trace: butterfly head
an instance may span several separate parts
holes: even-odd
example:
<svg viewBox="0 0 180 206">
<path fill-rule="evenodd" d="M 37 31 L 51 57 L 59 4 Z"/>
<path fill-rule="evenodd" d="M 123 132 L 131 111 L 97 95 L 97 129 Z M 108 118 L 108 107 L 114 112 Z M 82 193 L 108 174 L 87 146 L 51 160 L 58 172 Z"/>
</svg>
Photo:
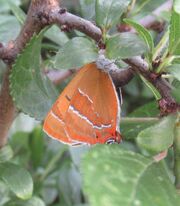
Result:
<svg viewBox="0 0 180 206">
<path fill-rule="evenodd" d="M 106 144 L 112 144 L 116 143 L 117 144 L 121 143 L 122 139 L 122 138 L 119 132 L 116 131 L 116 135 L 113 137 L 108 138 L 106 142 Z"/>
</svg>

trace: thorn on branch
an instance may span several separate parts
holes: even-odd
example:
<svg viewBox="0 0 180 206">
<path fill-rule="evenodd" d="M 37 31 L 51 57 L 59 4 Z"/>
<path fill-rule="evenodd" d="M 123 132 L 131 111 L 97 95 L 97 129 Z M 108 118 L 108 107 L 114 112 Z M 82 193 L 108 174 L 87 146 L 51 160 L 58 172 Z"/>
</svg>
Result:
<svg viewBox="0 0 180 206">
<path fill-rule="evenodd" d="M 46 25 L 50 24 L 50 20 L 49 15 L 47 12 L 43 11 L 39 11 L 36 16 L 39 22 L 41 22 L 41 24 Z"/>
<path fill-rule="evenodd" d="M 150 74 L 150 78 L 154 81 L 155 81 L 162 76 L 161 75 L 160 73 L 151 72 Z"/>
<path fill-rule="evenodd" d="M 120 25 L 119 23 L 116 27 L 118 32 L 127 32 L 131 31 L 131 26 L 127 25 L 129 24 L 122 23 Z"/>
<path fill-rule="evenodd" d="M 101 50 L 105 50 L 106 48 L 106 46 L 102 39 L 100 39 L 97 44 L 98 44 L 99 49 Z"/>
<path fill-rule="evenodd" d="M 62 14 L 63 14 L 67 12 L 66 8 L 60 8 L 59 12 L 57 13 Z"/>
<path fill-rule="evenodd" d="M 60 26 L 61 31 L 66 32 L 71 32 L 73 28 L 70 26 L 65 24 Z"/>
<path fill-rule="evenodd" d="M 175 113 L 180 110 L 180 105 L 174 101 L 175 102 L 171 101 L 168 101 L 168 99 L 163 98 L 158 101 L 160 111 L 160 115 L 163 116 L 165 116 L 169 114 Z"/>
<path fill-rule="evenodd" d="M 0 49 L 0 57 L 4 62 L 4 63 L 8 65 L 12 64 L 13 60 L 9 54 L 10 54 L 11 50 L 15 49 L 14 48 L 15 42 L 13 41 L 9 41 L 6 47 L 2 46 L 4 45 L 0 43 L 1 46 L 0 47 L 1 51 Z"/>
<path fill-rule="evenodd" d="M 154 70 L 156 70 L 162 62 L 161 63 L 161 59 L 162 58 L 158 57 L 152 62 L 152 66 Z"/>
<path fill-rule="evenodd" d="M 160 33 L 164 30 L 165 24 L 165 22 L 163 21 L 154 21 L 156 22 L 151 22 L 153 23 L 149 25 L 145 28 L 158 32 L 156 33 Z"/>
</svg>

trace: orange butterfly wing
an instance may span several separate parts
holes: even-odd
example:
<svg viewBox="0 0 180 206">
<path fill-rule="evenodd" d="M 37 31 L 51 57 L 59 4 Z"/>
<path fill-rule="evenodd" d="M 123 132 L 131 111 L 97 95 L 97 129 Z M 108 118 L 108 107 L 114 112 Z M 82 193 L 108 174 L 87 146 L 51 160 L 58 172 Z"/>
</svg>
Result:
<svg viewBox="0 0 180 206">
<path fill-rule="evenodd" d="M 102 70 L 97 68 L 96 63 L 92 63 L 85 66 L 87 70 L 84 74 L 70 102 L 70 106 L 66 112 L 65 121 L 67 129 L 69 136 L 78 141 L 82 142 L 86 142 L 90 144 L 102 143 L 106 142 L 108 138 L 113 138 L 115 139 L 117 135 L 116 128 L 119 123 L 118 117 L 119 109 L 118 98 L 112 81 L 108 73 L 106 73 Z"/>
<path fill-rule="evenodd" d="M 119 111 L 118 98 L 113 84 L 109 74 L 97 68 L 96 63 L 91 63 L 84 66 L 71 81 L 61 94 L 46 117 L 43 128 L 46 133 L 50 136 L 64 143 L 74 145 L 82 143 L 96 144 L 97 143 L 105 143 L 109 137 L 115 139 L 118 134 L 116 131 L 119 123 L 118 116 Z"/>
<path fill-rule="evenodd" d="M 58 140 L 64 143 L 71 144 L 77 143 L 75 142 L 77 141 L 73 141 L 68 135 L 65 129 L 65 124 L 64 120 L 66 112 L 70 104 L 70 101 L 69 101 L 72 97 L 83 75 L 86 71 L 87 70 L 86 68 L 82 68 L 75 76 L 71 81 L 66 87 L 53 105 L 51 109 L 47 115 L 44 121 L 43 129 L 48 135 L 49 136 Z"/>
</svg>

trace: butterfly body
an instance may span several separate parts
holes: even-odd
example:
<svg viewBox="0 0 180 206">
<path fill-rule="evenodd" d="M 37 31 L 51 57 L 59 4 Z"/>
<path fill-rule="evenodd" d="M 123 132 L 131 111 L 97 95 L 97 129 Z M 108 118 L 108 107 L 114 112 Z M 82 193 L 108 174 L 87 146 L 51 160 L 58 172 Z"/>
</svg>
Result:
<svg viewBox="0 0 180 206">
<path fill-rule="evenodd" d="M 76 145 L 85 143 L 88 144 L 93 144 L 111 142 L 111 140 L 119 143 L 121 139 L 118 129 L 120 108 L 118 98 L 112 81 L 110 75 L 97 67 L 96 63 L 90 63 L 81 68 L 74 78 L 71 81 L 61 94 L 50 110 L 44 122 L 43 130 L 50 136 L 64 143 L 72 145 Z"/>
</svg>

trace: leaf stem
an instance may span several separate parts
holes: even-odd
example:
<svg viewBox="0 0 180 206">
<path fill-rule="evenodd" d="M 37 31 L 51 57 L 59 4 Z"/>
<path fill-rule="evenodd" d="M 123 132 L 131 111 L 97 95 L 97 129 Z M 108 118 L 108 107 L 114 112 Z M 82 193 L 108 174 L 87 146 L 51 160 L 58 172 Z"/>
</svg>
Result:
<svg viewBox="0 0 180 206">
<path fill-rule="evenodd" d="M 54 156 L 53 157 L 50 161 L 46 168 L 45 169 L 44 173 L 43 174 L 40 178 L 40 181 L 43 181 L 48 175 L 55 167 L 56 164 L 61 157 L 63 153 L 67 150 L 67 147 L 64 147 Z"/>
<path fill-rule="evenodd" d="M 161 77 L 165 79 L 169 79 L 175 77 L 173 75 L 169 74 L 162 74 Z"/>
<path fill-rule="evenodd" d="M 168 56 L 170 57 L 162 57 L 161 62 L 162 60 L 162 62 L 158 68 L 157 68 L 156 72 L 159 73 L 163 71 L 165 69 L 166 69 L 167 66 L 171 65 L 171 63 L 174 59 L 174 57 L 172 56 Z"/>
<path fill-rule="evenodd" d="M 136 3 L 136 0 L 132 0 L 128 7 L 127 12 L 128 13 L 129 13 L 133 10 Z"/>
<path fill-rule="evenodd" d="M 160 118 L 156 117 L 123 117 L 125 118 L 121 118 L 121 122 L 124 123 L 135 123 L 150 122 L 155 122 L 160 120 Z"/>
<path fill-rule="evenodd" d="M 162 51 L 165 47 L 168 41 L 169 37 L 169 30 L 167 30 L 160 41 L 156 47 L 154 51 L 153 57 L 153 61 L 155 61 L 157 57 L 161 56 Z M 165 56 L 163 58 L 167 55 L 166 51 L 163 56 Z"/>
</svg>

